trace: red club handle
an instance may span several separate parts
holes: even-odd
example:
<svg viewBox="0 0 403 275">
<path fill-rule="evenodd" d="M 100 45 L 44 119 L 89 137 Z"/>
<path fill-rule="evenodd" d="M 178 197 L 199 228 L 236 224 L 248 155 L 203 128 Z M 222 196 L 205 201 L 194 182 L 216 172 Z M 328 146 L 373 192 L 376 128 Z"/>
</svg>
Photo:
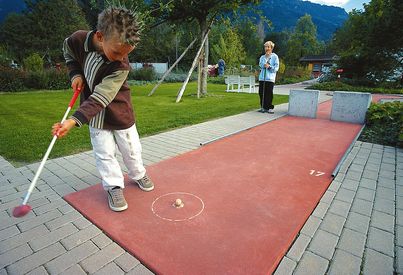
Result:
<svg viewBox="0 0 403 275">
<path fill-rule="evenodd" d="M 69 104 L 69 106 L 71 109 L 74 105 L 76 100 L 80 94 L 81 92 L 81 88 L 77 88 L 74 92 L 73 96 Z"/>
</svg>

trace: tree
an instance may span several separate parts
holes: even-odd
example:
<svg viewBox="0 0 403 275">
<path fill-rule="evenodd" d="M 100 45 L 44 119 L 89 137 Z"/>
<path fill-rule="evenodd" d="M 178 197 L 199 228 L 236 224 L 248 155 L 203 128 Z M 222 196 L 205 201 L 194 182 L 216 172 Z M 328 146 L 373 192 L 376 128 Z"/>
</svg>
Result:
<svg viewBox="0 0 403 275">
<path fill-rule="evenodd" d="M 199 26 L 201 41 L 203 41 L 209 27 L 209 21 L 213 20 L 218 15 L 236 10 L 245 5 L 252 3 L 257 4 L 260 0 L 234 0 L 230 1 L 212 0 L 199 1 L 189 0 L 179 0 L 175 1 L 167 0 L 152 0 L 152 5 L 156 8 L 162 5 L 169 5 L 169 9 L 159 9 L 154 15 L 163 21 L 167 20 L 171 22 L 179 22 L 181 23 L 196 20 Z M 205 57 L 199 60 L 199 70 L 201 73 L 198 83 L 198 88 L 202 95 L 207 94 L 207 69 L 208 60 L 209 52 L 208 54 L 209 44 L 207 39 L 202 54 L 200 55 Z"/>
<path fill-rule="evenodd" d="M 295 30 L 291 35 L 287 45 L 287 53 L 285 57 L 286 63 L 292 65 L 298 65 L 300 58 L 306 55 L 311 54 L 318 54 L 321 48 L 320 44 L 317 40 L 316 35 L 316 27 L 312 21 L 311 15 L 306 14 L 299 18 L 296 24 Z"/>
<path fill-rule="evenodd" d="M 73 32 L 80 29 L 89 29 L 83 14 L 75 0 L 58 0 L 46 1 L 26 0 L 27 9 L 22 14 L 12 14 L 8 16 L 0 28 L 0 39 L 4 44 L 20 62 L 25 57 L 35 52 L 43 55 L 48 54 L 54 61 L 62 60 L 62 56 L 61 47 L 64 39 Z"/>
<path fill-rule="evenodd" d="M 291 33 L 290 31 L 286 30 L 285 30 L 281 32 L 272 32 L 267 35 L 266 36 L 264 40 L 265 41 L 271 41 L 276 44 L 275 45 L 274 52 L 282 59 L 286 56 L 288 48 L 288 43 Z M 263 46 L 261 51 L 263 52 Z"/>
<path fill-rule="evenodd" d="M 398 68 L 402 69 L 403 59 L 403 22 L 403 2 L 398 0 L 373 0 L 368 4 L 364 4 L 364 11 L 353 10 L 349 15 L 348 19 L 343 26 L 335 34 L 332 43 L 332 48 L 340 55 L 339 66 L 343 67 L 346 73 L 352 77 L 357 78 L 370 78 L 382 80 L 386 79 L 394 70 Z"/>
<path fill-rule="evenodd" d="M 226 62 L 226 66 L 238 66 L 245 61 L 246 53 L 244 48 L 241 42 L 241 38 L 236 29 L 231 28 L 227 28 L 225 32 L 219 35 L 219 41 L 212 46 L 212 55 L 214 60 L 218 60 L 221 58 Z"/>
</svg>

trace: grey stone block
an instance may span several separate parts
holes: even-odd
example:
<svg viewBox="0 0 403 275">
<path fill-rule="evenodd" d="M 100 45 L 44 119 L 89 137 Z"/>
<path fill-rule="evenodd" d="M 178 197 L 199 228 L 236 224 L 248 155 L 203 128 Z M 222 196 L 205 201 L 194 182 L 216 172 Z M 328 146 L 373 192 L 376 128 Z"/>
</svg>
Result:
<svg viewBox="0 0 403 275">
<path fill-rule="evenodd" d="M 403 247 L 403 226 L 396 226 L 396 242 L 397 246 L 399 246 Z"/>
<path fill-rule="evenodd" d="M 379 186 L 378 187 L 376 191 L 376 195 L 380 197 L 381 198 L 388 199 L 394 201 L 395 201 L 395 191 L 396 190 L 387 188 Z"/>
<path fill-rule="evenodd" d="M 375 198 L 374 209 L 381 212 L 391 215 L 395 216 L 395 202 L 391 200 L 384 199 L 376 197 Z M 403 198 L 402 201 L 403 203 Z"/>
<path fill-rule="evenodd" d="M 319 202 L 319 203 L 316 207 L 312 215 L 321 219 L 323 219 L 323 218 L 328 210 L 329 206 L 329 204 L 323 202 Z"/>
<path fill-rule="evenodd" d="M 97 253 L 89 257 L 81 262 L 81 266 L 82 266 L 84 270 L 90 273 L 94 273 L 95 272 L 102 267 L 115 259 L 121 255 L 125 252 L 122 248 L 115 243 L 112 243 Z"/>
<path fill-rule="evenodd" d="M 298 263 L 297 267 L 295 270 L 294 274 L 297 275 L 302 275 L 313 274 L 318 275 L 325 274 L 328 267 L 329 261 L 323 258 L 308 251 L 303 255 L 303 256 L 302 260 Z"/>
<path fill-rule="evenodd" d="M 371 171 L 379 172 L 380 166 L 381 165 L 377 165 L 372 163 L 367 163 L 365 167 L 364 173 L 366 170 Z M 371 156 L 368 158 L 371 159 Z"/>
<path fill-rule="evenodd" d="M 319 229 L 313 238 L 310 244 L 308 250 L 324 258 L 329 260 L 332 259 L 333 254 L 339 238 L 336 236 L 332 234 L 325 231 Z"/>
<path fill-rule="evenodd" d="M 357 191 L 356 198 L 362 199 L 365 200 L 372 202 L 374 201 L 375 193 L 375 191 L 373 190 L 361 187 L 359 187 Z"/>
<path fill-rule="evenodd" d="M 75 265 L 74 265 L 67 269 L 61 273 L 59 274 L 64 275 L 86 275 L 87 273 L 77 264 Z"/>
<path fill-rule="evenodd" d="M 394 257 L 394 235 L 388 232 L 372 227 L 370 227 L 369 232 L 367 246 L 368 247 L 374 250 L 382 253 L 387 255 L 391 257 Z"/>
<path fill-rule="evenodd" d="M 40 235 L 45 234 L 50 231 L 43 225 L 34 228 L 14 236 L 14 237 L 6 239 L 1 242 L 0 243 L 0 254 L 17 247 L 28 242 L 28 241 L 33 239 Z"/>
<path fill-rule="evenodd" d="M 311 240 L 311 238 L 303 234 L 300 234 L 293 244 L 289 251 L 288 250 L 287 257 L 297 262 L 300 260 L 308 245 Z"/>
<path fill-rule="evenodd" d="M 357 171 L 352 170 L 348 170 L 346 174 L 345 179 L 350 179 L 358 181 L 361 179 L 362 173 Z"/>
<path fill-rule="evenodd" d="M 109 237 L 102 233 L 91 239 L 97 246 L 97 247 L 101 249 L 105 247 L 111 243 L 112 243 L 112 241 Z"/>
<path fill-rule="evenodd" d="M 20 232 L 17 227 L 18 226 L 15 225 L 11 226 L 2 230 L 0 230 L 0 242 L 6 239 L 10 238 L 19 234 L 20 234 Z"/>
<path fill-rule="evenodd" d="M 328 189 L 330 191 L 337 192 L 339 189 L 342 183 L 343 182 L 341 182 L 334 180 L 333 180 Z"/>
<path fill-rule="evenodd" d="M 331 275 L 335 275 L 356 274 L 356 275 L 360 274 L 361 258 L 359 257 L 354 256 L 342 250 L 336 249 L 335 256 L 331 262 L 328 274 Z"/>
<path fill-rule="evenodd" d="M 396 218 L 396 224 L 402 226 L 403 226 L 403 210 L 401 209 L 397 209 L 396 212 L 397 213 Z"/>
<path fill-rule="evenodd" d="M 353 201 L 355 194 L 355 192 L 344 188 L 340 188 L 336 195 L 336 199 L 341 201 L 348 202 L 346 203 L 351 204 Z"/>
<path fill-rule="evenodd" d="M 331 114 L 330 119 L 336 121 L 340 121 L 354 123 L 364 124 L 366 112 L 370 104 L 371 100 L 371 94 L 367 93 L 345 92 L 335 91 L 333 94 L 333 100 Z"/>
<path fill-rule="evenodd" d="M 327 190 L 322 197 L 320 201 L 325 203 L 329 204 L 331 203 L 333 199 L 336 194 L 337 193 Z"/>
<path fill-rule="evenodd" d="M 61 216 L 51 221 L 45 223 L 48 228 L 53 231 L 54 230 L 65 225 L 74 221 L 82 217 L 82 216 L 79 212 L 75 211 L 73 211 Z"/>
<path fill-rule="evenodd" d="M 335 199 L 332 203 L 328 211 L 330 212 L 346 218 L 347 218 L 350 208 L 351 204 L 346 202 Z"/>
<path fill-rule="evenodd" d="M 371 216 L 372 213 L 373 203 L 370 201 L 365 200 L 356 198 L 354 201 L 352 206 L 351 211 L 368 216 Z"/>
<path fill-rule="evenodd" d="M 20 223 L 17 225 L 19 229 L 23 232 L 24 231 L 26 231 L 35 227 L 42 224 L 55 219 L 63 215 L 57 210 L 53 210 L 44 214 L 31 219 Z"/>
<path fill-rule="evenodd" d="M 393 234 L 394 233 L 395 217 L 391 215 L 381 212 L 377 211 L 373 211 L 371 219 L 371 226 L 387 231 Z"/>
<path fill-rule="evenodd" d="M 399 274 L 403 274 L 403 248 L 401 247 L 397 247 L 396 250 L 397 255 L 396 260 L 396 273 Z"/>
<path fill-rule="evenodd" d="M 26 244 L 24 244 L 20 246 L 11 250 L 8 250 L 7 252 L 0 254 L 0 269 L 1 269 L 25 257 L 33 253 L 31 248 Z"/>
<path fill-rule="evenodd" d="M 121 274 L 125 274 L 125 272 L 118 266 L 113 262 L 111 262 L 99 270 L 94 273 L 96 275 L 108 275 L 112 274 L 116 275 Z"/>
<path fill-rule="evenodd" d="M 373 190 L 376 190 L 377 183 L 376 180 L 366 178 L 362 178 L 360 182 L 360 187 L 362 187 Z"/>
<path fill-rule="evenodd" d="M 316 118 L 317 111 L 320 91 L 315 90 L 290 90 L 289 99 L 288 110 L 288 114 L 292 116 L 306 117 L 311 118 Z"/>
<path fill-rule="evenodd" d="M 49 274 L 44 267 L 45 266 L 40 266 L 31 271 L 26 274 L 27 275 L 47 275 Z"/>
<path fill-rule="evenodd" d="M 94 225 L 92 225 L 88 227 L 73 234 L 69 236 L 64 238 L 61 242 L 67 250 L 70 250 L 79 245 L 86 242 L 91 239 L 100 234 L 101 234 L 101 231 Z"/>
<path fill-rule="evenodd" d="M 358 257 L 362 258 L 367 237 L 366 235 L 350 229 L 346 228 L 344 229 L 337 247 L 345 251 Z"/>
<path fill-rule="evenodd" d="M 29 242 L 30 245 L 34 251 L 37 251 L 51 244 L 55 243 L 72 234 L 78 231 L 78 230 L 74 225 L 70 223 L 49 233 L 43 234 L 37 237 Z"/>
<path fill-rule="evenodd" d="M 66 205 L 67 203 L 66 201 L 60 198 L 60 199 L 39 207 L 34 208 L 33 211 L 37 214 L 35 215 L 40 215 L 53 210 L 58 207 Z"/>
<path fill-rule="evenodd" d="M 320 226 L 320 228 L 335 235 L 340 236 L 345 222 L 347 220 L 344 217 L 328 212 L 325 217 Z"/>
<path fill-rule="evenodd" d="M 306 235 L 310 237 L 313 237 L 320 224 L 322 220 L 321 219 L 314 216 L 310 216 L 301 230 L 301 233 Z"/>
<path fill-rule="evenodd" d="M 355 192 L 357 189 L 359 185 L 359 181 L 349 179 L 345 179 L 342 184 L 342 187 L 345 189 L 350 190 Z"/>
<path fill-rule="evenodd" d="M 134 257 L 128 253 L 126 251 L 125 253 L 116 258 L 114 261 L 123 271 L 128 272 L 140 264 L 139 260 Z M 288 258 L 284 257 L 283 260 Z"/>
<path fill-rule="evenodd" d="M 81 230 L 91 225 L 92 223 L 88 221 L 85 217 L 82 217 L 74 221 L 73 222 L 73 223 L 77 228 Z"/>
<path fill-rule="evenodd" d="M 394 179 L 395 177 L 395 172 L 393 172 L 385 170 L 380 170 L 379 175 L 379 177 L 384 177 L 390 179 Z"/>
<path fill-rule="evenodd" d="M 126 274 L 128 275 L 151 275 L 155 274 L 153 273 L 143 265 L 140 264 L 133 269 Z"/>
<path fill-rule="evenodd" d="M 352 211 L 349 215 L 345 224 L 345 227 L 356 231 L 365 234 L 367 234 L 370 220 L 370 217 L 360 214 L 353 212 Z"/>
<path fill-rule="evenodd" d="M 40 266 L 65 253 L 65 250 L 60 243 L 56 243 L 47 247 L 16 262 L 12 264 L 7 267 L 7 271 L 11 274 L 24 274 Z"/>
<path fill-rule="evenodd" d="M 362 178 L 370 179 L 375 180 L 378 178 L 378 171 L 366 170 L 365 169 L 362 175 Z"/>
<path fill-rule="evenodd" d="M 393 269 L 393 258 L 378 252 L 371 249 L 367 249 L 365 253 L 365 258 L 363 266 L 363 274 L 373 274 L 392 275 L 394 270 Z"/>
<path fill-rule="evenodd" d="M 86 242 L 79 246 L 46 263 L 45 266 L 49 273 L 54 274 L 58 274 L 66 270 L 76 264 L 80 262 L 84 259 L 97 252 L 98 248 L 91 242 Z"/>
</svg>

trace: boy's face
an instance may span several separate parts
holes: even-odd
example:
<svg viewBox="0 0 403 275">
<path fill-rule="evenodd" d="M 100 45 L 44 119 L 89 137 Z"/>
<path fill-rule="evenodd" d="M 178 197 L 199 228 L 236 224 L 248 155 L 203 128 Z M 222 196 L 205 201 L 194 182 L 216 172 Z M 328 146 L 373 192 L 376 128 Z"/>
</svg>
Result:
<svg viewBox="0 0 403 275">
<path fill-rule="evenodd" d="M 106 38 L 100 32 L 96 32 L 96 36 L 99 42 L 100 48 L 100 49 L 111 62 L 116 61 L 123 61 L 124 58 L 128 56 L 129 53 L 133 51 L 135 47 L 131 45 L 124 43 L 120 42 L 118 38 L 114 36 Z"/>
</svg>

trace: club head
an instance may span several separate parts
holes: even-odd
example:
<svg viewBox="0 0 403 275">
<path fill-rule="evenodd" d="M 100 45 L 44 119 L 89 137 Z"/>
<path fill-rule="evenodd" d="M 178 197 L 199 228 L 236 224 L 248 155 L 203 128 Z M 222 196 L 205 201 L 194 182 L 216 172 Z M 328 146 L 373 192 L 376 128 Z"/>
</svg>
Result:
<svg viewBox="0 0 403 275">
<path fill-rule="evenodd" d="M 23 217 L 24 216 L 31 211 L 32 207 L 28 205 L 22 205 L 15 207 L 13 210 L 12 215 L 17 218 L 19 217 Z"/>
</svg>

